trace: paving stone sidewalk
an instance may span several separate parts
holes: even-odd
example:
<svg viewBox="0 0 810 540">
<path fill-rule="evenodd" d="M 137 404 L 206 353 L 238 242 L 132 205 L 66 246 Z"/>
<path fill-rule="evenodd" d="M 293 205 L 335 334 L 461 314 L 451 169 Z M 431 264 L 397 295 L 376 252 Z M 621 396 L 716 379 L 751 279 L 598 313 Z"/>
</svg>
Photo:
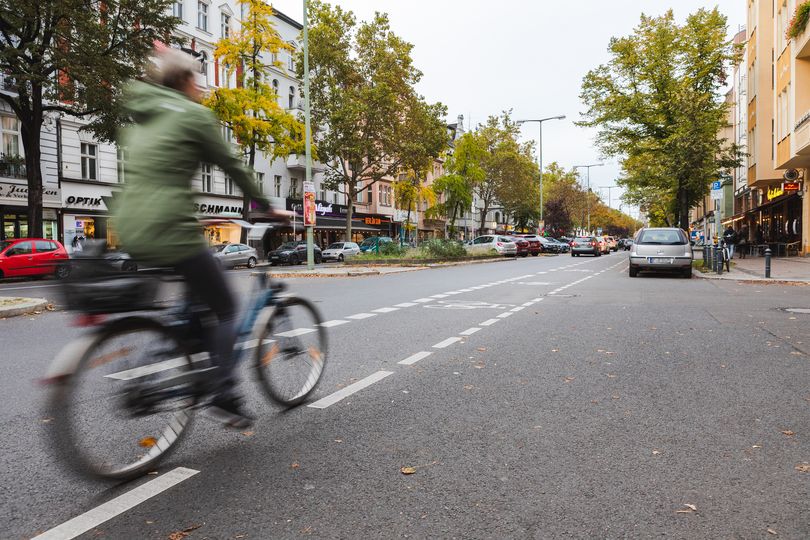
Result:
<svg viewBox="0 0 810 540">
<path fill-rule="evenodd" d="M 732 272 L 724 272 L 721 276 L 714 273 L 705 274 L 699 271 L 693 272 L 696 276 L 708 279 L 722 279 L 744 281 L 774 281 L 810 283 L 810 258 L 800 257 L 784 257 L 771 259 L 771 278 L 765 278 L 765 258 L 757 256 L 748 256 L 744 259 L 735 256 L 732 261 Z M 701 256 L 696 252 L 697 257 Z"/>
</svg>

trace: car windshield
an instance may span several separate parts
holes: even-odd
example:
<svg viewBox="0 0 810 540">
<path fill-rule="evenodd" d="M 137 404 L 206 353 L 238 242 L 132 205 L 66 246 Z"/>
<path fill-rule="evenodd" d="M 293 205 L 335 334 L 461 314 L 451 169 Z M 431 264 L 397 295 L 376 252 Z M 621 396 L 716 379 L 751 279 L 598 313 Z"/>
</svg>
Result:
<svg viewBox="0 0 810 540">
<path fill-rule="evenodd" d="M 334 249 L 342 249 L 344 245 L 342 244 L 344 243 L 333 243 L 329 245 L 327 249 L 331 250 Z"/>
<path fill-rule="evenodd" d="M 222 244 L 220 245 L 215 245 L 210 248 L 213 253 L 217 253 L 222 251 L 226 246 L 227 248 L 227 244 Z"/>
<path fill-rule="evenodd" d="M 295 249 L 297 244 L 294 242 L 286 242 L 281 245 L 279 249 L 281 249 L 290 250 Z"/>
<path fill-rule="evenodd" d="M 370 238 L 365 240 L 361 243 L 361 246 L 370 246 L 374 244 L 376 239 Z"/>
<path fill-rule="evenodd" d="M 592 240 L 592 238 L 588 237 L 580 237 L 575 240 L 578 243 L 590 243 Z"/>
<path fill-rule="evenodd" d="M 684 234 L 680 230 L 673 229 L 669 230 L 646 230 L 642 232 L 638 240 L 638 244 L 647 245 L 682 245 L 688 243 Z"/>
</svg>

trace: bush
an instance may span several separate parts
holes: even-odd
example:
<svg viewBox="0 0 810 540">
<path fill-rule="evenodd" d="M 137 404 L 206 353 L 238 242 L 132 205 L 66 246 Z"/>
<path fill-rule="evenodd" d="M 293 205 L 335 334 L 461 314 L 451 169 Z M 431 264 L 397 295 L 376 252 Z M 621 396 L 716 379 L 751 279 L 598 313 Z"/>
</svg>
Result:
<svg viewBox="0 0 810 540">
<path fill-rule="evenodd" d="M 460 242 L 449 240 L 434 239 L 423 242 L 420 247 L 425 255 L 432 258 L 458 258 L 465 257 L 467 254 L 464 246 Z"/>
<path fill-rule="evenodd" d="M 395 242 L 388 242 L 386 243 L 381 243 L 379 248 L 379 252 L 381 255 L 392 256 L 403 256 L 407 252 L 408 248 L 407 246 L 400 246 L 400 244 Z"/>
</svg>

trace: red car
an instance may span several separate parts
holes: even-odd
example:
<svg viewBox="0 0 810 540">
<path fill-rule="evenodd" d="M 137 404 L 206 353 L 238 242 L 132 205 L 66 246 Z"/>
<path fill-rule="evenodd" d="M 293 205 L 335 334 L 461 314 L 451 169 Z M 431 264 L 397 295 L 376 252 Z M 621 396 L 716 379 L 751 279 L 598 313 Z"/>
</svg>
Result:
<svg viewBox="0 0 810 540">
<path fill-rule="evenodd" d="M 61 278 L 66 276 L 69 270 L 67 266 L 59 263 L 69 260 L 69 256 L 63 245 L 59 241 L 39 238 L 23 238 L 0 241 L 0 278 L 23 276 L 56 275 Z"/>
<path fill-rule="evenodd" d="M 529 241 L 521 237 L 515 236 L 508 237 L 516 244 L 517 249 L 516 256 L 525 257 L 529 256 L 530 249 L 529 245 Z"/>
<path fill-rule="evenodd" d="M 524 235 L 519 238 L 521 238 L 529 243 L 528 249 L 528 253 L 533 256 L 538 256 L 543 251 L 543 247 L 541 241 L 537 235 Z"/>
</svg>

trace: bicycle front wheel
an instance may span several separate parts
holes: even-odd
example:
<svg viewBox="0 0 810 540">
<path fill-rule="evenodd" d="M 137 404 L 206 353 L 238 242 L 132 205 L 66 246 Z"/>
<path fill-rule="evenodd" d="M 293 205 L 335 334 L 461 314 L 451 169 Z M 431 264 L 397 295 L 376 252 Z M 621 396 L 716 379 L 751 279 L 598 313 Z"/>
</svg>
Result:
<svg viewBox="0 0 810 540">
<path fill-rule="evenodd" d="M 149 401 L 149 387 L 189 371 L 192 366 L 191 359 L 181 344 L 168 329 L 155 320 L 138 317 L 132 317 L 115 321 L 103 327 L 79 349 L 71 352 L 76 361 L 75 370 L 60 379 L 50 397 L 51 414 L 54 418 L 53 445 L 65 462 L 80 473 L 107 479 L 129 479 L 148 472 L 172 450 L 191 422 L 191 408 L 196 402 L 193 391 L 178 389 L 174 398 L 170 389 L 162 399 Z"/>
<path fill-rule="evenodd" d="M 307 300 L 296 297 L 288 297 L 279 302 L 269 320 L 260 333 L 255 362 L 260 382 L 271 399 L 283 405 L 291 406 L 303 403 L 315 389 L 325 369 L 327 346 L 326 330 L 321 326 L 322 319 L 315 306 Z"/>
</svg>

